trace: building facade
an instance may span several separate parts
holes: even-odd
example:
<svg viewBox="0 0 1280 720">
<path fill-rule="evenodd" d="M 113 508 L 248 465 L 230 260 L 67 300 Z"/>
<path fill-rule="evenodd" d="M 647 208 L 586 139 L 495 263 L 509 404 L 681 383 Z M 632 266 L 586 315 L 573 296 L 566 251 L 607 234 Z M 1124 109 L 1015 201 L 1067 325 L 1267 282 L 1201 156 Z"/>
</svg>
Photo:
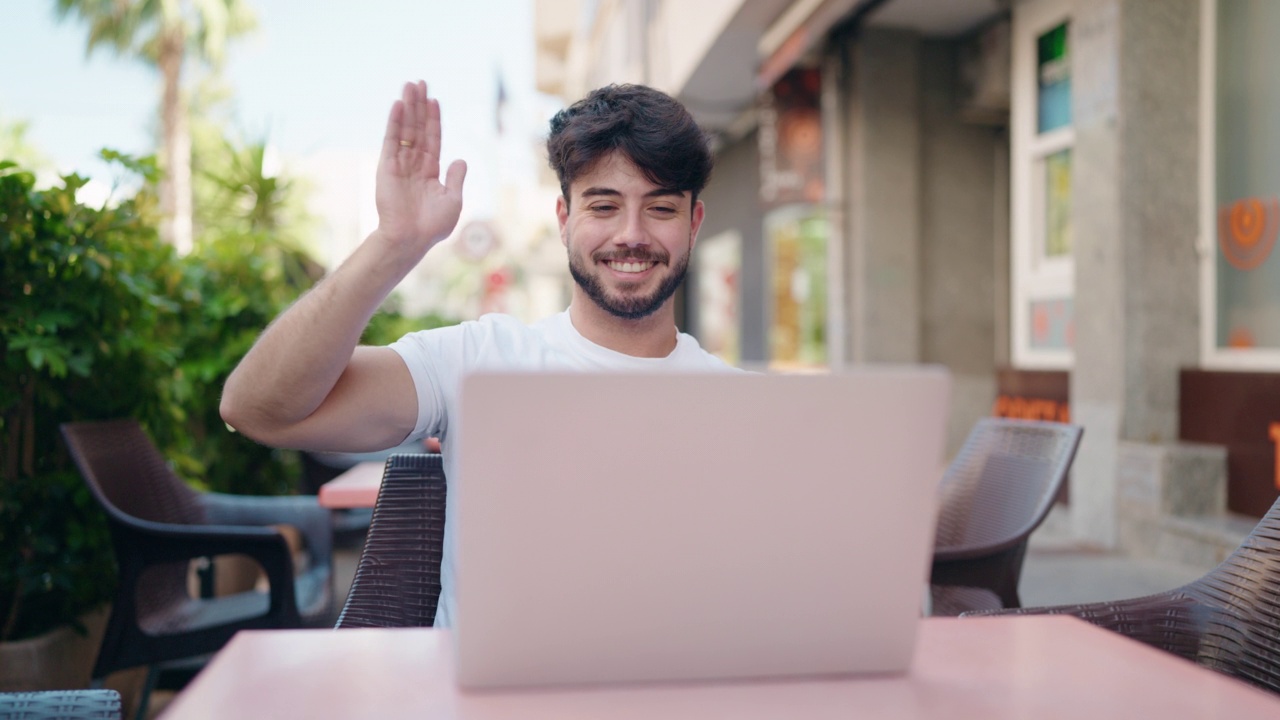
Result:
<svg viewBox="0 0 1280 720">
<path fill-rule="evenodd" d="M 683 101 L 714 135 L 718 166 L 704 198 L 708 210 L 684 299 L 684 322 L 709 348 L 744 366 L 806 370 L 875 362 L 944 364 L 955 379 L 949 446 L 955 450 L 977 418 L 993 414 L 1077 422 L 1086 428 L 1066 497 L 1054 517 L 1078 541 L 1207 565 L 1231 550 L 1280 492 L 1280 259 L 1272 257 L 1280 213 L 1280 83 L 1270 77 L 1271 30 L 1280 30 L 1280 5 L 1264 0 L 716 0 L 692 4 L 663 0 L 537 0 L 540 89 L 570 101 L 609 81 L 650 83 Z"/>
</svg>

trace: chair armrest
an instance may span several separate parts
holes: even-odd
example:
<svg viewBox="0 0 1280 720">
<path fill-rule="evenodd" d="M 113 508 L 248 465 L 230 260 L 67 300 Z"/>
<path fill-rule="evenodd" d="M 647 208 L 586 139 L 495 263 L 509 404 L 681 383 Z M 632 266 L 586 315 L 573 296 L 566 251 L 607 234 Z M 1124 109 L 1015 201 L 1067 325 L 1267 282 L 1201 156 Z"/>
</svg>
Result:
<svg viewBox="0 0 1280 720">
<path fill-rule="evenodd" d="M 145 567 L 225 554 L 241 554 L 251 557 L 263 567 L 269 581 L 270 613 L 291 613 L 297 617 L 293 564 L 285 538 L 278 530 L 268 527 L 239 527 L 220 525 L 190 525 L 154 522 L 130 517 L 126 523 L 113 515 L 109 527 L 116 540 L 121 590 L 131 598 L 136 591 L 137 580 Z"/>
<path fill-rule="evenodd" d="M 1213 610 L 1198 599 L 1178 589 L 1159 594 L 1118 601 L 1108 601 L 1082 604 L 997 610 L 964 613 L 961 617 L 1004 615 L 1034 615 L 1059 614 L 1075 616 L 1101 627 L 1194 661 L 1198 654 L 1202 636 L 1209 627 Z"/>
<path fill-rule="evenodd" d="M 285 524 L 297 528 L 304 537 L 314 565 L 328 567 L 331 563 L 333 535 L 331 512 L 319 505 L 315 496 L 251 496 L 216 493 L 202 493 L 200 499 L 210 523 L 215 525 L 238 526 L 264 526 L 276 524 Z"/>
</svg>

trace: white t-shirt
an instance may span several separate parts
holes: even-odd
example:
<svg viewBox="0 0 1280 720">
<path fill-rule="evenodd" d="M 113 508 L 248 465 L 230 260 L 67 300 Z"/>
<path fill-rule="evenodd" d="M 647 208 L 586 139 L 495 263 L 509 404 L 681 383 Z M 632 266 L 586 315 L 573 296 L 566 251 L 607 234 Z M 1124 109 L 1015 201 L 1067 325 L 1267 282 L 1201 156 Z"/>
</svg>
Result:
<svg viewBox="0 0 1280 720">
<path fill-rule="evenodd" d="M 418 419 L 411 438 L 435 436 L 440 439 L 446 477 L 450 485 L 457 483 L 455 434 L 450 434 L 450 419 L 457 414 L 459 385 L 463 374 L 483 369 L 496 370 L 736 372 L 740 371 L 702 349 L 693 337 L 679 332 L 676 347 L 666 358 L 633 357 L 598 345 L 583 337 L 573 326 L 567 310 L 530 326 L 508 315 L 491 314 L 450 327 L 410 333 L 389 346 L 401 356 L 412 376 L 418 401 Z M 441 572 L 442 590 L 435 620 L 436 627 L 452 626 L 454 561 L 455 493 L 449 492 L 446 505 L 446 525 Z"/>
</svg>

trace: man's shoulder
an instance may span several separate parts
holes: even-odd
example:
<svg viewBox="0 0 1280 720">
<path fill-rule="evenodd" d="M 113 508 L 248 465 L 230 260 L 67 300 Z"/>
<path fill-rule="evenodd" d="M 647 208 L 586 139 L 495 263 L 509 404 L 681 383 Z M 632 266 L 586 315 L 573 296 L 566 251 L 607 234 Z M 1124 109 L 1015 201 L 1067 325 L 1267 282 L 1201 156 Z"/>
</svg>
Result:
<svg viewBox="0 0 1280 720">
<path fill-rule="evenodd" d="M 467 320 L 451 325 L 413 331 L 405 335 L 406 338 L 454 335 L 461 337 L 479 337 L 497 335 L 523 334 L 531 331 L 531 326 L 516 317 L 500 313 L 487 313 L 475 319 Z"/>
<path fill-rule="evenodd" d="M 681 332 L 678 337 L 676 356 L 680 365 L 686 369 L 719 372 L 746 372 L 741 369 L 730 364 L 703 348 L 694 336 Z"/>
</svg>

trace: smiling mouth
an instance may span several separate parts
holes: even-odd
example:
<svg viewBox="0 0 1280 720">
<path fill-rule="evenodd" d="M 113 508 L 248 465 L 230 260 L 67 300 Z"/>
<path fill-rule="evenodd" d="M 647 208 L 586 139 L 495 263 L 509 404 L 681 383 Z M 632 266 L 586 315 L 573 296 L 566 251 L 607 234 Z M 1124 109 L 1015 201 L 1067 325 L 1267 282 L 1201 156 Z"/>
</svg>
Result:
<svg viewBox="0 0 1280 720">
<path fill-rule="evenodd" d="M 610 260 L 605 263 L 610 269 L 624 273 L 641 273 L 653 267 L 656 263 L 652 261 L 640 261 L 628 260 L 624 261 L 614 260 Z"/>
</svg>

